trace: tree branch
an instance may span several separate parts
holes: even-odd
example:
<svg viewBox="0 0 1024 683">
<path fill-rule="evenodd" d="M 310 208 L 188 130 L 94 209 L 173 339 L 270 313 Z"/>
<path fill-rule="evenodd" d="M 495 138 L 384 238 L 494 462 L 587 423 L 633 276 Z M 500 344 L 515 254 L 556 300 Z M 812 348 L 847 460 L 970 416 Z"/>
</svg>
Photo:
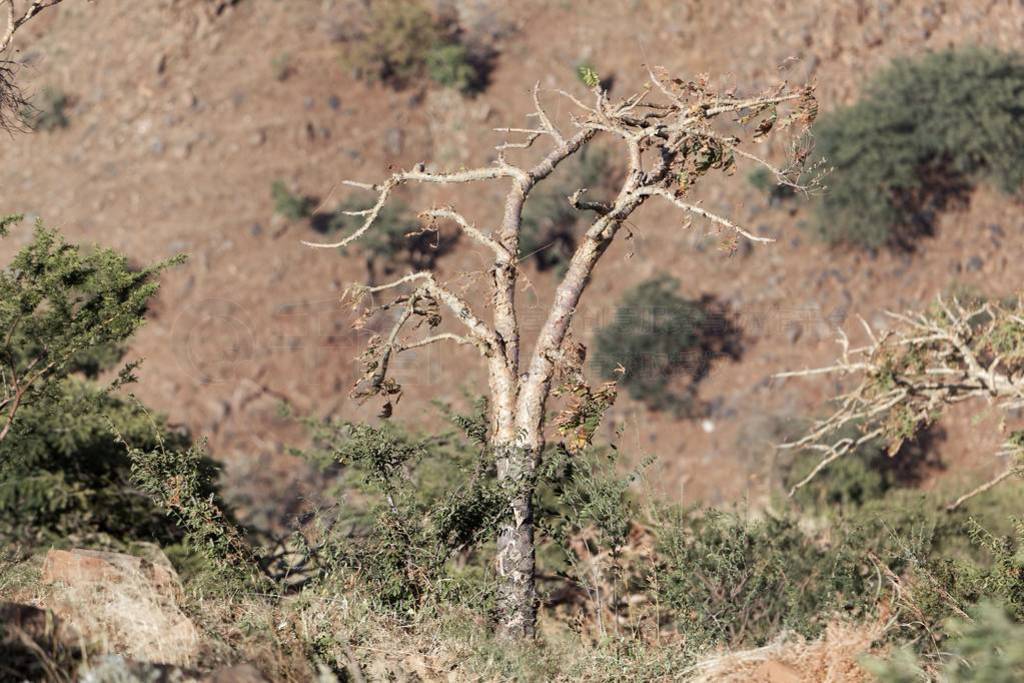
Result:
<svg viewBox="0 0 1024 683">
<path fill-rule="evenodd" d="M 493 166 L 448 173 L 430 173 L 423 171 L 422 164 L 413 170 L 396 173 L 381 185 L 371 185 L 360 183 L 348 182 L 347 184 L 365 189 L 370 189 L 379 193 L 376 203 L 364 212 L 352 212 L 352 215 L 366 215 L 363 224 L 349 236 L 333 243 L 322 243 L 302 241 L 303 245 L 315 248 L 340 248 L 350 245 L 364 235 L 372 226 L 394 188 L 400 185 L 411 182 L 447 184 L 463 183 L 508 177 L 521 179 L 525 173 L 521 170 L 504 163 Z"/>
<path fill-rule="evenodd" d="M 420 213 L 420 217 L 450 219 L 459 225 L 465 233 L 478 242 L 486 246 L 494 252 L 499 263 L 506 263 L 513 260 L 512 254 L 489 235 L 483 233 L 460 214 L 449 207 L 427 210 Z"/>
<path fill-rule="evenodd" d="M 672 192 L 662 187 L 644 188 L 641 192 L 646 195 L 663 197 L 681 209 L 705 218 L 717 224 L 734 231 L 752 242 L 768 243 L 775 242 L 773 238 L 762 237 L 756 236 L 729 220 L 699 207 L 683 201 Z"/>
<path fill-rule="evenodd" d="M 392 282 L 371 287 L 361 286 L 353 288 L 358 292 L 367 293 L 377 293 L 402 286 L 402 285 L 422 280 L 421 288 L 445 305 L 470 331 L 479 341 L 486 345 L 489 352 L 500 350 L 501 343 L 496 333 L 474 314 L 468 304 L 455 294 L 438 283 L 431 272 L 421 271 L 409 274 Z"/>
<path fill-rule="evenodd" d="M 7 4 L 8 10 L 8 27 L 6 31 L 0 39 L 0 53 L 4 52 L 10 45 L 17 30 L 28 21 L 45 9 L 55 6 L 63 0 L 34 0 L 20 17 L 16 17 L 14 0 L 0 0 L 0 2 Z"/>
</svg>

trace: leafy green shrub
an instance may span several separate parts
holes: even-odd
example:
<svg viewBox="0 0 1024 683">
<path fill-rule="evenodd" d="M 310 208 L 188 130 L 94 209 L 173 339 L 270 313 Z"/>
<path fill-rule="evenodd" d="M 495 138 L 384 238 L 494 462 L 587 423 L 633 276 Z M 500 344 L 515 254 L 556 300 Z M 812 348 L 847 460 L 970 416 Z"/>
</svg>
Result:
<svg viewBox="0 0 1024 683">
<path fill-rule="evenodd" d="M 37 542 L 103 540 L 126 543 L 135 540 L 148 540 L 170 545 L 182 539 L 178 528 L 145 496 L 141 495 L 131 478 L 131 459 L 116 433 L 143 447 L 154 447 L 159 438 L 178 444 L 185 438 L 154 419 L 141 409 L 90 383 L 67 378 L 50 388 L 48 400 L 21 409 L 11 434 L 0 445 L 0 541 Z"/>
<path fill-rule="evenodd" d="M 819 206 L 818 232 L 831 243 L 845 242 L 872 248 L 887 245 L 910 249 L 919 237 L 931 233 L 936 214 L 951 202 L 961 201 L 977 181 L 991 182 L 1006 193 L 1019 195 L 1024 181 L 1024 125 L 1020 113 L 1024 105 L 1024 60 L 1018 55 L 981 49 L 968 49 L 930 54 L 918 60 L 898 60 L 872 82 L 859 102 L 822 119 L 816 129 L 817 153 L 834 167 L 829 188 Z"/>
<path fill-rule="evenodd" d="M 293 194 L 282 180 L 276 180 L 271 187 L 271 193 L 274 204 L 274 212 L 290 221 L 298 221 L 307 219 L 313 216 L 313 211 L 316 205 L 316 200 L 312 197 Z"/>
<path fill-rule="evenodd" d="M 46 86 L 37 97 L 33 97 L 28 105 L 22 109 L 21 117 L 23 122 L 32 130 L 48 132 L 68 127 L 69 123 L 66 111 L 70 103 L 69 97 L 59 89 Z"/>
<path fill-rule="evenodd" d="M 461 42 L 458 28 L 452 21 L 433 15 L 422 1 L 375 0 L 369 3 L 360 28 L 349 44 L 345 54 L 345 61 L 354 68 L 358 77 L 373 81 L 380 81 L 396 89 L 407 87 L 428 78 L 442 86 L 454 88 L 465 93 L 478 92 L 485 87 L 489 55 L 474 55 L 472 50 Z"/>
<path fill-rule="evenodd" d="M 519 250 L 521 258 L 532 258 L 540 271 L 553 270 L 559 275 L 563 274 L 576 247 L 580 226 L 589 215 L 572 207 L 568 199 L 577 189 L 586 188 L 590 190 L 586 197 L 590 200 L 599 200 L 610 191 L 616 176 L 608 154 L 603 148 L 588 147 L 557 169 L 551 181 L 530 194 L 523 210 Z"/>
<path fill-rule="evenodd" d="M 402 611 L 418 607 L 439 598 L 458 601 L 469 586 L 487 594 L 487 571 L 474 552 L 495 535 L 498 517 L 508 503 L 496 485 L 493 454 L 478 441 L 468 443 L 452 434 L 421 439 L 390 426 L 374 427 L 331 420 L 312 424 L 315 447 L 304 455 L 337 474 L 335 495 L 344 502 L 331 524 L 332 532 L 320 552 L 324 579 L 350 580 L 354 574 L 384 606 Z M 450 414 L 453 421 L 464 426 L 469 434 L 479 434 L 480 417 Z M 452 561 L 459 557 L 458 568 Z"/>
<path fill-rule="evenodd" d="M 797 490 L 794 497 L 795 501 L 808 510 L 835 512 L 862 505 L 869 501 L 879 499 L 897 487 L 911 487 L 919 483 L 924 469 L 939 466 L 930 456 L 933 438 L 928 432 L 901 446 L 898 453 L 890 454 L 884 440 L 880 438 L 863 444 L 821 472 L 805 486 Z M 787 491 L 804 478 L 821 460 L 820 452 L 805 451 L 797 454 L 792 461 L 783 466 L 783 483 Z M 837 436 L 856 438 L 860 434 L 854 426 Z"/>
<path fill-rule="evenodd" d="M 356 247 L 365 258 L 370 282 L 375 282 L 380 274 L 389 275 L 402 268 L 409 267 L 416 271 L 432 270 L 440 257 L 448 253 L 457 243 L 460 233 L 443 234 L 439 231 L 421 227 L 418 218 L 411 213 L 406 205 L 398 201 L 392 201 L 382 207 L 372 227 Z M 346 233 L 356 230 L 362 224 L 364 217 L 346 215 L 345 211 L 359 211 L 367 207 L 347 200 L 335 212 L 328 214 L 319 214 L 313 217 L 313 229 L 325 234 Z"/>
<path fill-rule="evenodd" d="M 466 46 L 454 42 L 439 45 L 430 50 L 426 56 L 426 72 L 433 81 L 441 86 L 454 89 L 464 93 L 469 93 L 482 89 L 479 84 L 480 78 L 479 70 L 473 62 L 470 52 Z"/>
<path fill-rule="evenodd" d="M 244 530 L 238 523 L 221 497 L 218 485 L 219 469 L 207 455 L 204 443 L 191 444 L 184 438 L 168 438 L 167 434 L 158 431 L 154 437 L 147 440 L 133 439 L 113 425 L 119 446 L 125 450 L 130 466 L 131 486 L 145 495 L 144 500 L 162 513 L 166 522 L 175 524 L 174 540 L 181 543 L 171 555 L 180 569 L 187 569 L 192 578 L 205 574 L 214 578 L 211 588 L 218 591 L 229 590 L 256 580 L 267 563 L 261 552 L 250 543 Z"/>
<path fill-rule="evenodd" d="M 677 295 L 678 281 L 663 275 L 644 282 L 625 293 L 618 307 L 613 321 L 595 333 L 594 367 L 604 378 L 617 380 L 632 396 L 653 408 L 671 407 L 677 410 L 693 410 L 696 385 L 708 371 L 712 360 L 723 355 L 737 358 L 740 352 L 739 334 L 724 311 L 709 300 L 687 300 Z M 671 381 L 678 373 L 685 373 L 690 383 L 682 393 L 671 391 Z"/>
<path fill-rule="evenodd" d="M 648 588 L 670 612 L 675 627 L 697 646 L 746 647 L 765 643 L 786 629 L 814 637 L 834 616 L 868 618 L 880 600 L 888 603 L 887 611 L 907 615 L 888 637 L 895 642 L 914 642 L 918 651 L 933 652 L 941 640 L 943 623 L 988 598 L 1000 601 L 1019 619 L 1024 595 L 1024 559 L 1020 556 L 1021 528 L 1012 536 L 994 536 L 969 519 L 944 512 L 924 493 L 901 489 L 869 502 L 851 513 L 831 517 L 823 529 L 812 533 L 794 517 L 769 515 L 754 520 L 712 509 L 703 511 L 667 509 L 656 526 L 655 562 Z"/>
<path fill-rule="evenodd" d="M 117 349 L 140 327 L 149 300 L 157 290 L 156 275 L 171 264 L 181 262 L 179 257 L 141 270 L 130 267 L 126 258 L 110 250 L 97 249 L 84 254 L 79 247 L 65 243 L 56 232 L 47 229 L 37 222 L 33 240 L 16 255 L 7 269 L 0 272 L 0 383 L 0 442 L 15 428 L 18 410 L 59 395 L 60 380 L 83 369 L 95 371 L 95 365 L 105 357 L 118 358 Z M 0 237 L 6 234 L 10 226 L 20 221 L 19 215 L 0 219 Z M 119 382 L 129 381 L 132 365 L 122 370 Z"/>
<path fill-rule="evenodd" d="M 840 543 L 831 548 L 820 544 L 803 532 L 793 518 L 768 516 L 760 520 L 747 520 L 735 514 L 710 509 L 702 513 L 670 509 L 657 529 L 657 564 L 652 587 L 661 603 L 672 610 L 675 627 L 699 648 L 722 644 L 737 648 L 764 644 L 785 628 L 810 636 L 818 634 L 837 610 L 862 615 L 875 598 L 864 580 L 852 548 Z"/>
<path fill-rule="evenodd" d="M 16 255 L 10 265 L 0 273 L 0 489 L 0 540 L 29 541 L 92 537 L 126 540 L 146 539 L 170 542 L 179 537 L 176 528 L 132 485 L 127 450 L 117 444 L 116 431 L 145 446 L 158 438 L 177 443 L 182 438 L 135 406 L 111 394 L 111 389 L 131 380 L 132 365 L 125 366 L 111 387 L 102 387 L 82 379 L 117 366 L 125 343 L 142 323 L 148 302 L 157 290 L 156 275 L 177 259 L 139 270 L 130 267 L 125 257 L 103 248 L 84 252 L 37 223 L 33 240 Z M 0 236 L 16 221 L 16 216 L 0 221 Z"/>
</svg>

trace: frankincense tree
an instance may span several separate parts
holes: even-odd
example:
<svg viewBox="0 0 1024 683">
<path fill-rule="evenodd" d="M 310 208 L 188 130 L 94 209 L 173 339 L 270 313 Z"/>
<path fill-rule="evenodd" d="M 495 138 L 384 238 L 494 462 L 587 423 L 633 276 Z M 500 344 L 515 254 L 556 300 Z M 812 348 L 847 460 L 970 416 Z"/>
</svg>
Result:
<svg viewBox="0 0 1024 683">
<path fill-rule="evenodd" d="M 748 98 L 715 90 L 705 76 L 691 81 L 673 79 L 661 70 L 648 72 L 650 80 L 637 94 L 614 101 L 596 78 L 589 80 L 589 103 L 565 91 L 553 91 L 573 108 L 570 122 L 555 121 L 542 104 L 540 86 L 534 87 L 531 123 L 526 127 L 496 129 L 508 138 L 496 147 L 496 160 L 488 166 L 444 172 L 429 171 L 422 163 L 375 183 L 347 182 L 376 198 L 368 209 L 350 212 L 362 223 L 342 240 L 307 245 L 333 249 L 353 244 L 375 229 L 383 208 L 398 187 L 410 184 L 446 184 L 502 183 L 508 187 L 494 228 L 483 226 L 450 206 L 435 206 L 420 213 L 427 230 L 446 220 L 488 252 L 487 285 L 488 319 L 431 271 L 414 271 L 383 284 L 353 286 L 349 291 L 368 312 L 388 312 L 396 317 L 388 333 L 372 339 L 365 354 L 366 372 L 352 392 L 358 398 L 380 397 L 389 416 L 402 386 L 389 373 L 395 355 L 436 343 L 455 343 L 476 351 L 485 363 L 489 380 L 489 442 L 494 451 L 498 479 L 510 504 L 498 534 L 497 555 L 499 630 L 509 637 L 529 637 L 534 631 L 537 603 L 535 583 L 534 500 L 537 468 L 546 443 L 545 420 L 554 379 L 570 355 L 578 362 L 579 346 L 569 341 L 573 316 L 595 268 L 632 214 L 651 198 L 670 203 L 688 216 L 708 221 L 733 245 L 739 238 L 761 243 L 773 241 L 749 232 L 728 218 L 708 211 L 689 197 L 692 187 L 711 171 L 730 173 L 739 158 L 767 167 L 779 181 L 793 186 L 810 151 L 805 133 L 817 110 L 812 88 L 782 85 Z M 610 201 L 590 200 L 581 186 L 566 199 L 572 209 L 588 217 L 588 226 L 574 250 L 528 357 L 522 350 L 516 295 L 521 283 L 519 267 L 524 205 L 532 192 L 549 178 L 558 165 L 580 154 L 599 137 L 611 138 L 623 151 L 625 171 Z M 748 151 L 747 144 L 787 127 L 795 133 L 792 159 L 781 168 Z M 568 424 L 580 403 L 570 401 L 557 423 Z M 413 321 L 425 322 L 427 331 L 415 337 L 407 331 Z M 379 305 L 372 304 L 371 296 L 394 292 L 396 298 Z"/>
</svg>

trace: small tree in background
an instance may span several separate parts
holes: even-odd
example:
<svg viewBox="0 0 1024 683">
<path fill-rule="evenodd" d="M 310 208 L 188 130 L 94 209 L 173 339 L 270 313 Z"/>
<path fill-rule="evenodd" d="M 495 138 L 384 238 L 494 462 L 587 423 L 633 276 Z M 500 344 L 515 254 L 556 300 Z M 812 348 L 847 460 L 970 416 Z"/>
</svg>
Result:
<svg viewBox="0 0 1024 683">
<path fill-rule="evenodd" d="M 42 90 L 38 97 L 33 97 L 29 103 L 24 107 L 21 113 L 22 120 L 27 127 L 34 131 L 52 132 L 56 130 L 68 127 L 69 121 L 66 111 L 70 103 L 67 95 L 59 89 L 48 87 Z"/>
<path fill-rule="evenodd" d="M 312 218 L 317 202 L 314 198 L 292 192 L 284 181 L 278 180 L 271 184 L 271 196 L 274 206 L 274 212 L 289 221 L 298 221 Z"/>
<path fill-rule="evenodd" d="M 887 245 L 910 249 L 918 238 L 931 233 L 937 213 L 950 203 L 962 202 L 977 182 L 990 182 L 1008 194 L 1020 194 L 1024 182 L 1024 60 L 1021 56 L 978 49 L 934 53 L 917 60 L 898 60 L 870 84 L 859 103 L 823 118 L 816 128 L 817 151 L 834 169 L 820 204 L 818 230 L 827 241 L 851 243 L 873 248 Z"/>
<path fill-rule="evenodd" d="M 593 78 L 590 105 L 565 91 L 556 91 L 576 108 L 570 131 L 550 117 L 541 102 L 539 85 L 533 91 L 534 107 L 531 127 L 499 129 L 520 139 L 498 144 L 496 161 L 489 166 L 446 173 L 427 171 L 423 164 L 395 173 L 379 184 L 347 183 L 377 196 L 371 208 L 351 213 L 362 218 L 362 224 L 342 241 L 306 244 L 314 247 L 335 249 L 355 243 L 374 230 L 382 209 L 397 187 L 411 183 L 452 184 L 498 182 L 508 184 L 500 225 L 489 231 L 449 206 L 435 207 L 420 213 L 425 219 L 449 221 L 492 256 L 486 277 L 491 318 L 487 323 L 469 302 L 429 271 L 417 271 L 378 286 L 354 285 L 350 291 L 357 306 L 369 304 L 367 313 L 384 310 L 394 316 L 390 331 L 372 339 L 363 357 L 366 373 L 353 390 L 356 398 L 380 397 L 388 416 L 403 390 L 388 371 L 396 354 L 436 343 L 455 343 L 477 351 L 487 367 L 490 391 L 488 445 L 494 450 L 498 482 L 510 502 L 497 539 L 498 603 L 501 632 L 516 638 L 533 635 L 536 614 L 534 516 L 535 475 L 545 444 L 545 420 L 555 372 L 580 351 L 568 341 L 570 325 L 582 295 L 597 264 L 632 213 L 652 197 L 668 202 L 684 213 L 711 221 L 730 245 L 742 237 L 757 242 L 770 242 L 686 199 L 690 189 L 711 171 L 731 172 L 737 156 L 768 166 L 780 179 L 791 183 L 796 169 L 779 170 L 744 149 L 736 125 L 754 124 L 752 139 L 758 140 L 774 129 L 809 126 L 817 109 L 811 89 L 779 87 L 761 95 L 744 98 L 716 92 L 705 79 L 686 81 L 650 72 L 650 81 L 639 93 L 614 102 Z M 567 200 L 574 209 L 591 217 L 557 289 L 528 361 L 521 365 L 520 327 L 515 298 L 520 285 L 518 261 L 524 205 L 532 191 L 550 177 L 555 168 L 604 135 L 618 142 L 626 155 L 622 184 L 610 201 L 590 200 L 577 190 Z M 533 161 L 511 162 L 510 153 L 529 153 L 540 140 L 548 147 Z M 417 318 L 428 332 L 416 338 L 405 337 L 406 327 Z M 574 424 L 572 413 L 581 404 L 570 402 L 559 424 Z M 373 298 L 393 292 L 396 298 L 378 305 Z M 447 317 L 454 327 L 441 328 Z M 797 151 L 797 163 L 807 155 Z M 732 126 L 714 125 L 731 120 Z"/>
<path fill-rule="evenodd" d="M 384 83 L 398 90 L 428 78 L 438 84 L 468 94 L 481 91 L 486 85 L 490 54 L 477 54 L 462 42 L 459 28 L 452 18 L 433 14 L 421 0 L 374 0 L 361 12 L 353 35 L 348 36 L 344 58 L 360 78 Z"/>
</svg>

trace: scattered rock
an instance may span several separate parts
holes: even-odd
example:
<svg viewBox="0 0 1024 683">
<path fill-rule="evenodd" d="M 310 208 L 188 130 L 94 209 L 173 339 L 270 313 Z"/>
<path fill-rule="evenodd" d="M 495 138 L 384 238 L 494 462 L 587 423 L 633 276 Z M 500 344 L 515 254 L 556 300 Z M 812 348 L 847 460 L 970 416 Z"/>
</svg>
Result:
<svg viewBox="0 0 1024 683">
<path fill-rule="evenodd" d="M 968 272 L 977 272 L 981 270 L 984 264 L 983 259 L 979 256 L 975 255 L 970 258 L 967 262 L 964 269 Z"/>
<path fill-rule="evenodd" d="M 48 551 L 43 568 L 42 583 L 51 589 L 46 602 L 50 608 L 89 639 L 107 643 L 113 652 L 137 659 L 185 665 L 195 657 L 198 644 L 198 631 L 177 605 L 181 595 L 181 587 L 175 571 L 158 547 L 148 548 L 148 557 L 81 549 Z"/>
<path fill-rule="evenodd" d="M 336 111 L 340 110 L 341 105 L 341 101 L 339 97 L 335 95 L 328 96 L 327 103 L 331 110 Z"/>
</svg>

